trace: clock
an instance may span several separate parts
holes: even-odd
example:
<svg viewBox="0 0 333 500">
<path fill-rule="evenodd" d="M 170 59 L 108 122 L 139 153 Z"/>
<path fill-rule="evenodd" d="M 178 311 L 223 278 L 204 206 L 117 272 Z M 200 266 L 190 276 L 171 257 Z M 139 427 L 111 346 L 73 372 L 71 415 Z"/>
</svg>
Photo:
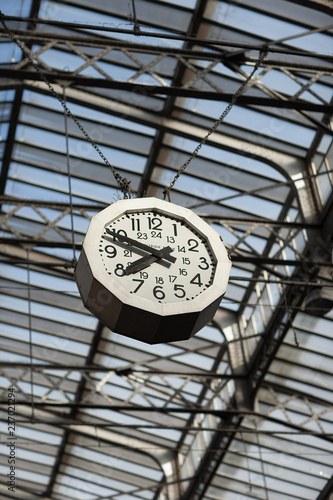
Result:
<svg viewBox="0 0 333 500">
<path fill-rule="evenodd" d="M 228 254 L 218 233 L 191 210 L 156 198 L 137 198 L 120 200 L 93 217 L 84 240 L 80 257 L 75 270 L 75 277 L 84 306 L 114 332 L 152 344 L 188 339 L 212 319 L 226 290 L 231 264 Z"/>
</svg>

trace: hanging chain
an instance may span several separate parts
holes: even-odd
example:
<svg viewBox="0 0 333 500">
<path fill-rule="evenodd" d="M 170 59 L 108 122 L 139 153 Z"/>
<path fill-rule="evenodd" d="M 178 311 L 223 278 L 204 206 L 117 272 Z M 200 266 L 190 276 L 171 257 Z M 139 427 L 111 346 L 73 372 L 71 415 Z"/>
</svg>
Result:
<svg viewBox="0 0 333 500">
<path fill-rule="evenodd" d="M 176 182 L 180 176 L 185 170 L 190 163 L 197 155 L 202 146 L 204 145 L 212 133 L 218 128 L 221 123 L 231 110 L 235 103 L 238 97 L 243 93 L 254 74 L 268 53 L 268 47 L 264 46 L 261 50 L 260 48 L 259 56 L 253 69 L 251 73 L 247 78 L 241 85 L 232 97 L 230 102 L 220 116 L 215 122 L 211 128 L 200 142 L 191 155 L 187 161 L 180 167 L 171 183 L 167 186 L 163 192 L 164 200 L 167 196 L 170 202 L 170 192 Z"/>
<path fill-rule="evenodd" d="M 76 264 L 75 241 L 74 219 L 73 206 L 72 182 L 72 178 L 70 164 L 69 138 L 68 127 L 68 116 L 66 112 L 64 114 L 65 133 L 66 151 L 67 170 L 68 182 L 69 199 L 70 205 L 71 230 L 72 239 L 73 257 L 72 261 L 74 265 Z M 63 88 L 63 99 L 66 104 L 66 96 L 65 85 Z"/>
<path fill-rule="evenodd" d="M 37 63 L 33 59 L 25 45 L 12 33 L 6 24 L 4 15 L 0 10 L 0 20 L 6 32 L 13 42 L 19 47 L 38 73 L 49 89 L 53 96 L 57 98 L 67 114 L 74 122 L 88 141 L 93 147 L 105 163 L 110 169 L 119 187 L 123 193 L 125 198 L 131 198 L 130 181 L 123 177 L 116 171 L 115 167 L 111 165 L 98 146 L 84 128 L 76 117 L 75 117 L 67 106 L 64 100 L 55 90 L 44 74 L 39 68 Z"/>
</svg>

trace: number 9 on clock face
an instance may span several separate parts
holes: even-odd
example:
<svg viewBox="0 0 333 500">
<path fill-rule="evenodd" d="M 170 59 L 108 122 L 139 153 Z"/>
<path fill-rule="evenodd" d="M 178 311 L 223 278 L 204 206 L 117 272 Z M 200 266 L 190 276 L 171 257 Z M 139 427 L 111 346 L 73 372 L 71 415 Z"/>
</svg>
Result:
<svg viewBox="0 0 333 500">
<path fill-rule="evenodd" d="M 207 240 L 202 234 L 188 223 L 160 212 L 156 211 L 136 211 L 125 213 L 105 225 L 99 243 L 99 253 L 106 272 L 113 277 L 130 293 L 135 296 L 162 303 L 168 303 L 192 300 L 210 287 L 213 283 L 216 266 L 216 260 Z"/>
</svg>

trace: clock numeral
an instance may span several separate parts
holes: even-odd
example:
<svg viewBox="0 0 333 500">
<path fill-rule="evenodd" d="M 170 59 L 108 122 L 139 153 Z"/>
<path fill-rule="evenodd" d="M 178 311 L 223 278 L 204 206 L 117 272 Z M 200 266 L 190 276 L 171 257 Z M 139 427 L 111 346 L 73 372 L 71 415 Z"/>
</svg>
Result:
<svg viewBox="0 0 333 500">
<path fill-rule="evenodd" d="M 154 218 L 148 217 L 148 226 L 150 230 L 157 230 L 161 231 L 162 229 L 162 220 L 157 217 L 152 217 Z"/>
<path fill-rule="evenodd" d="M 170 243 L 175 243 L 175 238 L 172 236 L 167 236 L 167 242 Z"/>
<path fill-rule="evenodd" d="M 203 270 L 205 270 L 209 268 L 209 264 L 206 259 L 205 257 L 200 257 L 201 264 L 198 265 L 199 268 Z"/>
<path fill-rule="evenodd" d="M 123 264 L 119 263 L 116 266 L 115 271 L 114 271 L 117 276 L 120 277 L 124 276 L 126 273 L 125 269 L 124 268 Z"/>
<path fill-rule="evenodd" d="M 182 247 L 178 245 L 177 248 L 179 253 L 180 252 L 185 253 L 186 251 L 185 246 L 182 246 Z"/>
<path fill-rule="evenodd" d="M 164 284 L 164 280 L 163 277 L 155 277 L 155 282 L 159 284 Z"/>
<path fill-rule="evenodd" d="M 185 257 L 182 258 L 182 263 L 186 265 L 190 265 L 190 259 Z"/>
<path fill-rule="evenodd" d="M 140 278 L 144 279 L 148 279 L 148 273 L 144 271 L 140 271 Z"/>
<path fill-rule="evenodd" d="M 143 285 L 144 281 L 143 279 L 132 279 L 133 282 L 138 282 L 139 284 L 135 289 L 134 291 L 133 289 L 133 293 L 137 293 L 137 292 L 141 287 Z"/>
<path fill-rule="evenodd" d="M 199 246 L 199 242 L 197 240 L 193 239 L 189 239 L 188 241 L 189 249 L 188 249 L 189 251 L 198 252 L 197 247 Z"/>
<path fill-rule="evenodd" d="M 151 231 L 151 234 L 152 238 L 162 238 L 162 233 L 159 231 L 160 232 L 156 231 Z"/>
<path fill-rule="evenodd" d="M 183 268 L 179 268 L 179 274 L 183 276 L 186 276 L 187 274 L 187 270 Z"/>
<path fill-rule="evenodd" d="M 147 233 L 137 232 L 137 237 L 138 239 L 142 239 L 147 240 L 148 238 L 148 237 Z"/>
<path fill-rule="evenodd" d="M 132 227 L 132 231 L 140 231 L 140 219 L 136 218 L 138 219 L 132 218 L 131 221 Z"/>
<path fill-rule="evenodd" d="M 169 282 L 174 283 L 176 281 L 177 277 L 178 276 L 173 275 L 169 275 Z"/>
<path fill-rule="evenodd" d="M 200 287 L 204 284 L 202 283 L 200 274 L 199 273 L 195 275 L 190 281 L 190 283 L 195 284 Z"/>
<path fill-rule="evenodd" d="M 174 236 L 177 236 L 177 224 L 173 223 L 175 224 L 172 224 L 174 232 Z"/>
<path fill-rule="evenodd" d="M 124 252 L 124 257 L 132 257 L 132 251 L 127 249 L 125 249 Z"/>
<path fill-rule="evenodd" d="M 108 259 L 109 258 L 113 258 L 117 255 L 117 251 L 115 247 L 112 245 L 106 245 L 104 249 L 107 254 Z"/>
<path fill-rule="evenodd" d="M 165 298 L 165 294 L 163 290 L 162 286 L 158 285 L 153 288 L 153 293 L 154 297 L 158 300 L 163 300 Z"/>
<path fill-rule="evenodd" d="M 186 295 L 186 291 L 184 289 L 184 285 L 177 284 L 173 286 L 175 291 L 174 295 L 179 298 L 184 298 Z M 179 293 L 176 293 L 177 292 Z"/>
<path fill-rule="evenodd" d="M 114 229 L 110 230 L 109 228 L 105 228 L 106 232 L 110 235 L 113 236 L 113 241 L 116 241 L 117 238 L 116 235 L 122 235 L 126 237 L 127 237 L 127 235 L 126 231 L 122 230 L 115 231 L 117 230 Z"/>
</svg>

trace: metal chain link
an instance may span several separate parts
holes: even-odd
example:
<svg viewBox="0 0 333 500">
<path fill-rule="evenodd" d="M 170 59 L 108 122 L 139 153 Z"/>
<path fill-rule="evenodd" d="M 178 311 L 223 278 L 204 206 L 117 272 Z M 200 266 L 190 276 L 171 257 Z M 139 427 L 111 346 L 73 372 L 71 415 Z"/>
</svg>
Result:
<svg viewBox="0 0 333 500">
<path fill-rule="evenodd" d="M 48 87 L 53 96 L 60 102 L 67 114 L 74 122 L 88 141 L 93 147 L 105 163 L 111 170 L 114 177 L 125 198 L 131 198 L 130 183 L 126 178 L 122 177 L 110 163 L 97 145 L 84 128 L 76 117 L 75 117 L 67 106 L 64 100 L 55 90 L 52 85 L 47 79 L 43 72 L 41 72 L 38 66 L 31 56 L 27 48 L 10 30 L 6 24 L 4 15 L 0 10 L 0 21 L 11 40 L 19 47 Z"/>
<path fill-rule="evenodd" d="M 202 146 L 204 145 L 210 136 L 218 127 L 230 111 L 236 102 L 237 99 L 241 93 L 243 93 L 246 87 L 252 78 L 254 74 L 264 59 L 267 55 L 268 51 L 268 46 L 264 46 L 260 50 L 258 59 L 251 73 L 247 78 L 241 85 L 232 97 L 230 102 L 220 116 L 215 122 L 211 128 L 200 142 L 193 152 L 189 158 L 179 169 L 173 180 L 170 183 L 163 192 L 165 200 L 167 196 L 170 202 L 170 192 L 176 182 L 180 176 L 185 170 L 190 163 L 197 155 Z"/>
</svg>

